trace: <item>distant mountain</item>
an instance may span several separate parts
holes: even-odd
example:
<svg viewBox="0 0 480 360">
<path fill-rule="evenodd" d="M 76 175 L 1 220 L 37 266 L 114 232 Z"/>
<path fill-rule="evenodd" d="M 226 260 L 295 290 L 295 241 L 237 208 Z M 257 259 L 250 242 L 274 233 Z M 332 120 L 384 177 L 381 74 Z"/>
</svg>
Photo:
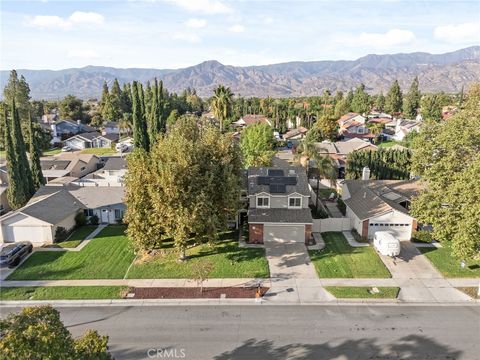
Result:
<svg viewBox="0 0 480 360">
<path fill-rule="evenodd" d="M 163 80 L 166 87 L 171 91 L 179 92 L 188 87 L 195 88 L 201 96 L 210 96 L 217 85 L 221 84 L 231 87 L 234 93 L 246 96 L 268 96 L 277 97 L 317 95 L 328 89 L 332 91 L 341 90 L 346 91 L 363 82 L 371 93 L 386 92 L 394 79 L 398 79 L 401 86 L 406 90 L 415 76 L 419 77 L 421 90 L 431 92 L 441 91 L 456 92 L 474 82 L 480 80 L 480 46 L 475 46 L 444 54 L 415 53 L 384 55 L 368 55 L 353 61 L 330 61 L 292 62 L 269 65 L 240 67 L 224 65 L 214 60 L 206 61 L 197 65 L 180 69 L 147 69 L 135 68 L 121 69 L 108 67 L 92 66 L 55 71 L 49 70 L 17 70 L 25 76 L 30 85 L 32 97 L 36 99 L 58 99 L 70 94 L 83 98 L 96 98 L 100 97 L 103 81 L 111 84 L 116 77 L 122 83 L 136 80 L 145 82 L 156 77 Z M 0 71 L 0 87 L 4 87 L 8 78 L 8 71 Z"/>
</svg>

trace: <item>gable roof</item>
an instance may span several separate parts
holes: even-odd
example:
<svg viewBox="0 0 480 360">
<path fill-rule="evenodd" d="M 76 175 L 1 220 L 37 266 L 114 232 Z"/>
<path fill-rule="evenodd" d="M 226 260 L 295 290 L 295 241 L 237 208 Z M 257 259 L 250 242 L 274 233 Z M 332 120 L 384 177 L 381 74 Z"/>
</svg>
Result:
<svg viewBox="0 0 480 360">
<path fill-rule="evenodd" d="M 319 153 L 328 154 L 347 155 L 355 151 L 356 151 L 368 148 L 372 150 L 376 150 L 377 146 L 369 142 L 363 140 L 359 138 L 352 138 L 346 141 L 328 142 L 323 142 L 315 143 L 315 147 L 318 149 Z"/>
<path fill-rule="evenodd" d="M 283 135 L 284 140 L 285 139 L 288 139 L 293 137 L 307 133 L 308 131 L 309 130 L 304 127 L 300 126 L 296 128 L 289 131 Z"/>
<path fill-rule="evenodd" d="M 108 140 L 112 142 L 118 141 L 119 140 L 119 136 L 118 134 L 114 134 L 110 133 L 111 134 L 100 135 L 96 138 L 103 138 Z"/>
<path fill-rule="evenodd" d="M 309 196 L 310 194 L 306 173 L 302 167 L 291 166 L 291 167 L 284 167 L 284 176 L 288 178 L 296 178 L 296 185 L 285 184 L 285 192 L 279 193 L 282 196 L 287 196 L 294 193 L 298 193 L 304 196 Z M 248 192 L 249 196 L 255 196 L 255 195 L 263 192 L 271 195 L 270 184 L 259 184 L 258 177 L 269 177 L 269 170 L 278 170 L 281 168 L 274 168 L 252 167 L 248 169 Z"/>
<path fill-rule="evenodd" d="M 351 209 L 360 220 L 363 220 L 395 210 L 410 216 L 408 210 L 399 203 L 410 200 L 421 191 L 421 186 L 418 180 L 346 180 L 344 183 L 348 190 L 350 197 L 344 200 L 345 204 Z"/>
<path fill-rule="evenodd" d="M 78 134 L 75 135 L 67 139 L 67 141 L 68 141 L 74 138 L 81 138 L 90 142 L 94 140 L 96 138 L 100 136 L 101 136 L 101 134 L 95 131 L 96 132 L 85 132 Z"/>
<path fill-rule="evenodd" d="M 247 126 L 258 123 L 265 123 L 271 125 L 271 124 L 269 120 L 266 116 L 262 115 L 252 114 L 248 114 L 243 116 L 235 123 L 240 124 L 241 124 L 241 120 L 243 120 L 243 123 Z"/>
<path fill-rule="evenodd" d="M 122 170 L 127 168 L 127 163 L 125 159 L 121 157 L 110 157 L 105 163 L 104 168 L 103 166 L 102 170 L 113 171 L 118 170 Z"/>
</svg>

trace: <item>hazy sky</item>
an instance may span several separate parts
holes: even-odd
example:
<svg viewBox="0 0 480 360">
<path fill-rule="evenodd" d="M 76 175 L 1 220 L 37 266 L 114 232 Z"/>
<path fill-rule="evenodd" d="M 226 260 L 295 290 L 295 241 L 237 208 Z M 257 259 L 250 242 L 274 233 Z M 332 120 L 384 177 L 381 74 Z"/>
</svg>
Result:
<svg viewBox="0 0 480 360">
<path fill-rule="evenodd" d="M 314 0 L 310 1 L 265 0 L 261 1 L 184 0 L 76 1 L 69 0 L 11 1 L 1 0 L 1 33 L 0 68 L 58 69 L 91 65 L 127 67 L 178 68 L 193 65 L 206 60 L 215 59 L 225 64 L 238 65 L 257 65 L 299 60 L 354 59 L 370 53 L 389 53 L 422 51 L 440 53 L 480 44 L 480 0 L 462 1 L 401 1 L 397 0 L 371 1 Z"/>
</svg>

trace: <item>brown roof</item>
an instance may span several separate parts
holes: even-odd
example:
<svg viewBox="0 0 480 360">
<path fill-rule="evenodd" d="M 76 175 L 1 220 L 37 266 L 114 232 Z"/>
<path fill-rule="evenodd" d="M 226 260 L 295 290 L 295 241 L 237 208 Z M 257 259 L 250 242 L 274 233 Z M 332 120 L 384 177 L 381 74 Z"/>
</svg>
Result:
<svg viewBox="0 0 480 360">
<path fill-rule="evenodd" d="M 263 123 L 270 124 L 270 123 L 267 117 L 263 115 L 257 115 L 247 114 L 249 115 L 244 115 L 242 118 L 245 123 L 247 126 L 250 125 L 258 123 Z"/>
<path fill-rule="evenodd" d="M 361 115 L 357 113 L 350 112 L 342 116 L 338 119 L 338 123 L 341 123 L 347 121 L 356 116 Z"/>
<path fill-rule="evenodd" d="M 304 127 L 300 126 L 298 128 L 294 129 L 291 130 L 284 134 L 283 137 L 284 139 L 288 139 L 298 135 L 307 133 L 308 131 L 309 130 Z"/>
</svg>

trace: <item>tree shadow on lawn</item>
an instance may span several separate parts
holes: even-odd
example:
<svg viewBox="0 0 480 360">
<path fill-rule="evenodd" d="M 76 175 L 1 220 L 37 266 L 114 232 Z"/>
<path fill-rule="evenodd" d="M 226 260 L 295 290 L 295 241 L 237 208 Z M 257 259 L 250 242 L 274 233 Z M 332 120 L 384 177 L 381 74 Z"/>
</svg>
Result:
<svg viewBox="0 0 480 360">
<path fill-rule="evenodd" d="M 401 359 L 405 360 L 438 359 L 458 359 L 462 351 L 448 347 L 437 342 L 433 339 L 418 335 L 408 335 L 391 344 L 380 346 L 375 338 L 355 340 L 346 340 L 338 345 L 334 345 L 327 342 L 319 344 L 309 344 L 295 343 L 276 347 L 273 341 L 267 340 L 248 339 L 241 345 L 231 351 L 227 351 L 212 358 L 218 360 L 255 359 L 274 360 L 286 358 L 310 360 L 341 358 L 350 359 Z"/>
</svg>

